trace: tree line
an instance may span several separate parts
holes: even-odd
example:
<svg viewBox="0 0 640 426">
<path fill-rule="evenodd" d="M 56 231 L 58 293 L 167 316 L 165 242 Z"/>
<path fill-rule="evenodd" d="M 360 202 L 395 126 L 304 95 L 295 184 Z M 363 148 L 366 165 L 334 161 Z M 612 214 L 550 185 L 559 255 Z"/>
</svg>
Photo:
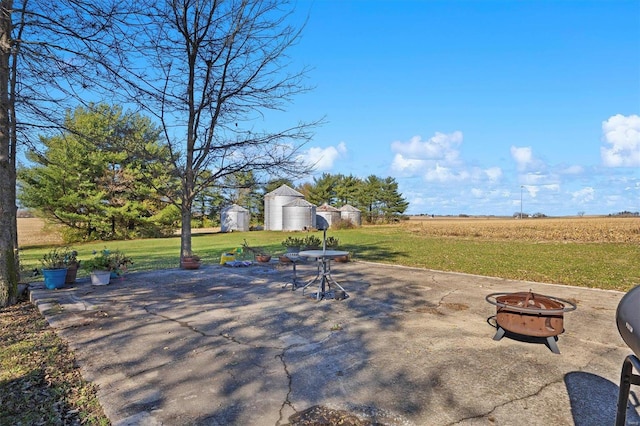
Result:
<svg viewBox="0 0 640 426">
<path fill-rule="evenodd" d="M 68 111 L 65 117 L 65 130 L 58 135 L 40 138 L 43 149 L 26 153 L 30 165 L 18 169 L 19 201 L 22 207 L 34 210 L 48 220 L 63 225 L 65 239 L 69 241 L 122 239 L 171 235 L 180 224 L 180 206 L 172 202 L 180 191 L 179 173 L 171 167 L 168 150 L 160 142 L 161 129 L 139 113 L 125 112 L 122 107 L 97 104 Z M 309 202 L 320 205 L 325 203 L 337 207 L 349 204 L 361 209 L 364 221 L 369 223 L 388 222 L 404 213 L 408 204 L 398 192 L 397 182 L 392 177 L 382 178 L 372 175 L 364 179 L 346 175 L 324 173 L 319 177 L 296 187 Z M 259 224 L 264 220 L 264 195 L 285 183 L 294 187 L 290 179 L 281 178 L 262 183 L 252 171 L 234 173 L 207 185 L 195 196 L 192 209 L 192 226 L 199 227 L 218 225 L 222 208 L 235 202 L 250 210 L 254 223 Z M 206 171 L 201 179 L 207 181 Z"/>
</svg>

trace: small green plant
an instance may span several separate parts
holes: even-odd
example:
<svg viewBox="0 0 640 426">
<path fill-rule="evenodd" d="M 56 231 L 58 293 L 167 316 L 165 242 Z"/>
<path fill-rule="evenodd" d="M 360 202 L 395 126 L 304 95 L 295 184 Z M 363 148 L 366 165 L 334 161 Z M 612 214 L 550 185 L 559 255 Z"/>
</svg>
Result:
<svg viewBox="0 0 640 426">
<path fill-rule="evenodd" d="M 105 248 L 98 253 L 94 252 L 95 256 L 93 258 L 83 262 L 85 268 L 91 271 L 96 270 L 102 270 L 116 272 L 120 272 L 127 269 L 127 265 L 133 264 L 133 260 L 120 251 L 117 250 L 111 251 Z"/>
<path fill-rule="evenodd" d="M 62 269 L 66 268 L 65 259 L 65 253 L 57 248 L 54 248 L 44 255 L 42 257 L 40 260 L 43 269 Z"/>
<path fill-rule="evenodd" d="M 283 240 L 281 244 L 285 247 L 300 247 L 304 245 L 305 245 L 305 239 L 301 238 L 289 236 L 284 240 Z"/>
<path fill-rule="evenodd" d="M 63 251 L 63 261 L 65 266 L 68 267 L 73 266 L 80 265 L 80 261 L 77 256 L 78 256 L 78 252 L 75 250 L 70 249 L 72 248 L 65 247 Z"/>
<path fill-rule="evenodd" d="M 339 239 L 335 237 L 331 236 L 326 238 L 326 247 L 329 248 L 335 248 L 339 246 Z"/>
<path fill-rule="evenodd" d="M 320 248 L 322 245 L 322 240 L 319 238 L 313 235 L 308 235 L 308 236 L 304 238 L 303 243 L 302 245 L 308 248 Z"/>
<path fill-rule="evenodd" d="M 265 248 L 259 247 L 255 247 L 249 246 L 245 238 L 244 241 L 242 245 L 243 251 L 244 252 L 249 252 L 253 253 L 254 256 L 268 256 L 269 254 L 268 252 L 263 249 Z"/>
<path fill-rule="evenodd" d="M 350 220 L 341 219 L 337 221 L 332 223 L 331 228 L 334 230 L 341 230 L 352 229 L 356 228 L 356 225 Z"/>
</svg>

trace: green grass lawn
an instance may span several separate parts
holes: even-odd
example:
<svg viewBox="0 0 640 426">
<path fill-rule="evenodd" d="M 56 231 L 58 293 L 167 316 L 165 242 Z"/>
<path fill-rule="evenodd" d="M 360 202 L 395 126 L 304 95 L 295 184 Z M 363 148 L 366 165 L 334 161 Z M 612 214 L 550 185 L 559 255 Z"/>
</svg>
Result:
<svg viewBox="0 0 640 426">
<path fill-rule="evenodd" d="M 462 237 L 430 237 L 412 233 L 400 226 L 369 226 L 350 230 L 329 231 L 326 235 L 340 238 L 340 249 L 350 251 L 355 259 L 447 271 L 452 271 L 504 278 L 606 289 L 627 290 L 640 283 L 640 247 L 635 243 L 595 243 L 508 241 Z M 178 267 L 180 240 L 178 236 L 170 238 L 78 244 L 73 246 L 79 253 L 80 260 L 90 258 L 93 252 L 107 248 L 120 250 L 133 258 L 135 263 L 129 270 L 137 271 Z M 304 236 L 304 233 L 288 233 L 269 231 L 253 231 L 255 232 L 194 234 L 192 242 L 194 252 L 202 257 L 203 263 L 218 263 L 222 253 L 241 247 L 244 240 L 251 246 L 258 246 L 273 254 L 283 253 L 286 249 L 280 244 L 288 235 Z M 49 248 L 38 247 L 21 250 L 23 269 L 27 271 L 40 266 L 38 260 Z M 78 276 L 86 276 L 87 272 L 80 270 Z M 314 232 L 316 236 L 322 237 L 322 232 Z"/>
</svg>

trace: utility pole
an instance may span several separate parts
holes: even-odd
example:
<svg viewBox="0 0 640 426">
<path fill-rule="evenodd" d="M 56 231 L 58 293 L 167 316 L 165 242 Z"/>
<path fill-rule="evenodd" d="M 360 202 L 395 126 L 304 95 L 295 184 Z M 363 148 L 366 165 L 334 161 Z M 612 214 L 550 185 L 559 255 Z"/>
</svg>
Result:
<svg viewBox="0 0 640 426">
<path fill-rule="evenodd" d="M 521 192 L 520 209 L 520 219 L 524 218 L 523 217 L 523 190 L 524 186 L 522 185 L 520 186 Z"/>
</svg>

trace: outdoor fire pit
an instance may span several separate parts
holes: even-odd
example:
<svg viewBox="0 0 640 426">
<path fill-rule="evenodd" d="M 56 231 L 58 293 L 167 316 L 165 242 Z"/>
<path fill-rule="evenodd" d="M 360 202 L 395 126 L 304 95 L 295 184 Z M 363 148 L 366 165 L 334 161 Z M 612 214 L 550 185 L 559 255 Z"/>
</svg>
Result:
<svg viewBox="0 0 640 426">
<path fill-rule="evenodd" d="M 506 331 L 523 336 L 546 338 L 547 345 L 553 353 L 559 354 L 560 352 L 556 343 L 557 336 L 564 332 L 563 319 L 565 313 L 576 309 L 575 303 L 555 297 L 538 294 L 530 292 L 502 293 L 493 293 L 486 296 L 486 301 L 496 306 L 496 315 L 497 331 L 493 339 L 498 341 L 504 336 Z"/>
</svg>

